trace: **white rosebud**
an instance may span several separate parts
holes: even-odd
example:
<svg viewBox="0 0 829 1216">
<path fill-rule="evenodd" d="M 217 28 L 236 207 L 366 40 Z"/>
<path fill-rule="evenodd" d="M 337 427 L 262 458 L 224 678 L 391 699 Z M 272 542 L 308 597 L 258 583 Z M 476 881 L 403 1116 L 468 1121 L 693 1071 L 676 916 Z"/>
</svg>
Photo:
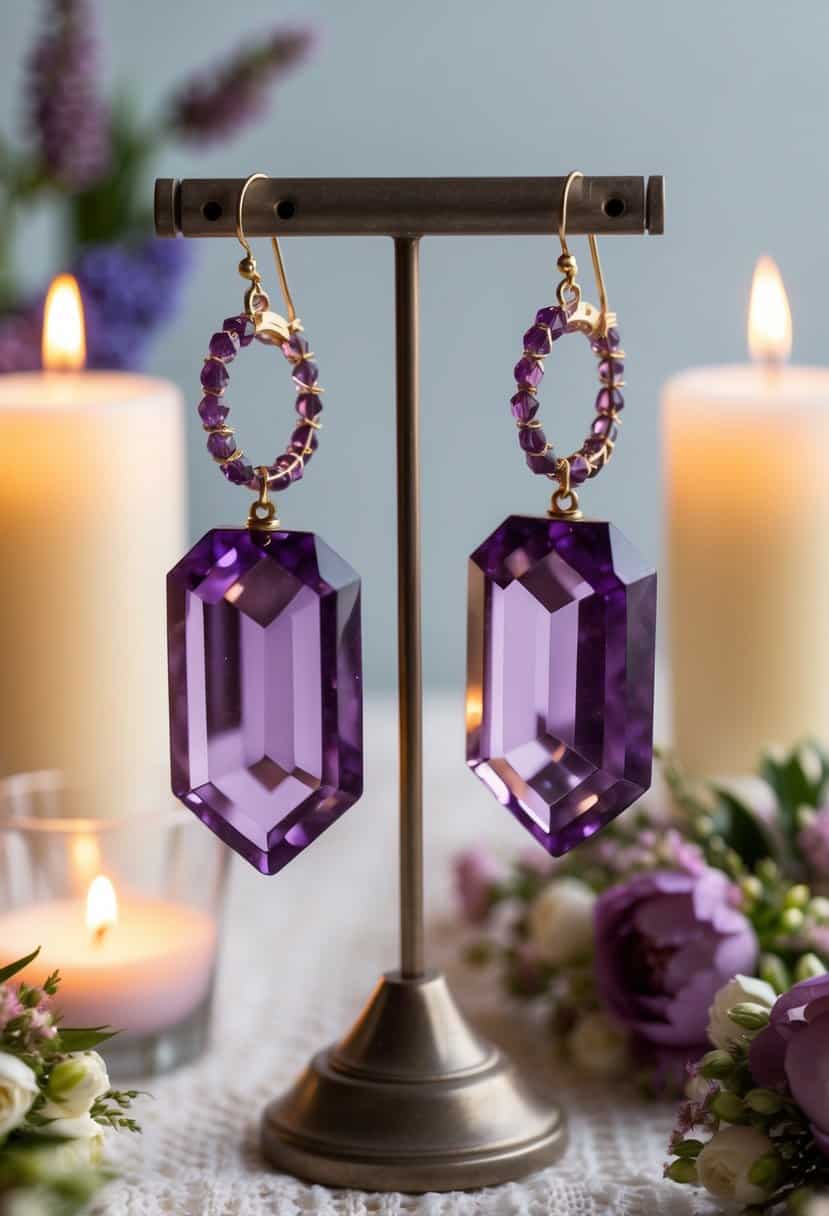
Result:
<svg viewBox="0 0 829 1216">
<path fill-rule="evenodd" d="M 568 1037 L 568 1046 L 573 1061 L 578 1068 L 592 1077 L 609 1081 L 623 1076 L 630 1065 L 628 1038 L 625 1032 L 602 1012 L 591 1012 L 580 1018 Z"/>
<path fill-rule="evenodd" d="M 52 1178 L 68 1174 L 79 1168 L 100 1164 L 103 1156 L 104 1128 L 91 1115 L 85 1113 L 76 1117 L 57 1119 L 34 1130 L 38 1133 L 50 1137 L 62 1137 L 67 1143 L 58 1145 L 44 1152 L 41 1163 L 45 1174 Z"/>
<path fill-rule="evenodd" d="M 759 978 L 737 975 L 718 991 L 709 1010 L 708 1037 L 714 1046 L 726 1051 L 745 1042 L 753 1036 L 751 1032 L 733 1022 L 729 1016 L 729 1010 L 737 1005 L 748 1002 L 770 1010 L 777 998 L 774 990 L 770 984 Z"/>
<path fill-rule="evenodd" d="M 95 1101 L 109 1090 L 110 1084 L 105 1062 L 97 1052 L 89 1051 L 71 1054 L 52 1069 L 47 1086 L 47 1101 L 40 1111 L 47 1119 L 68 1120 L 87 1114 Z"/>
<path fill-rule="evenodd" d="M 552 881 L 544 887 L 529 909 L 528 922 L 530 940 L 542 958 L 553 965 L 560 965 L 590 954 L 593 947 L 594 929 L 593 916 L 596 897 L 586 884 L 574 878 L 565 877 Z"/>
<path fill-rule="evenodd" d="M 38 1093 L 37 1079 L 32 1069 L 16 1056 L 0 1051 L 0 1137 L 4 1136 L 23 1122 Z"/>
<path fill-rule="evenodd" d="M 768 1137 L 756 1128 L 745 1126 L 731 1126 L 718 1131 L 706 1145 L 697 1159 L 698 1180 L 701 1185 L 718 1199 L 747 1205 L 759 1203 L 767 1197 L 767 1191 L 749 1181 L 749 1171 L 759 1158 L 774 1152 L 774 1145 Z"/>
<path fill-rule="evenodd" d="M 822 780 L 823 768 L 821 758 L 813 746 L 806 744 L 799 746 L 797 753 L 797 760 L 803 774 L 812 785 L 816 785 Z"/>
</svg>

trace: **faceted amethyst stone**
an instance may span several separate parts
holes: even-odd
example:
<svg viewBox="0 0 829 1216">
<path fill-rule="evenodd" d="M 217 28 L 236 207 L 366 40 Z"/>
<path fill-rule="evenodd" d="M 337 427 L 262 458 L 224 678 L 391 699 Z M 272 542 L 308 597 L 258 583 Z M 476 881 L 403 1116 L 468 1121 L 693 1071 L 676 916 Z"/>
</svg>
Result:
<svg viewBox="0 0 829 1216">
<path fill-rule="evenodd" d="M 598 437 L 603 441 L 605 438 L 614 443 L 618 433 L 618 429 L 614 421 L 609 415 L 601 414 L 596 417 L 593 422 L 591 428 L 593 435 Z"/>
<path fill-rule="evenodd" d="M 229 413 L 229 406 L 213 394 L 208 394 L 202 398 L 198 406 L 198 412 L 204 426 L 210 428 L 221 426 Z"/>
<path fill-rule="evenodd" d="M 591 342 L 591 349 L 596 353 L 606 353 L 615 350 L 619 347 L 620 339 L 619 331 L 616 328 L 610 327 L 605 336 L 594 338 Z"/>
<path fill-rule="evenodd" d="M 252 481 L 254 474 L 253 467 L 242 459 L 239 459 L 220 465 L 221 471 L 228 481 L 236 485 L 246 486 Z"/>
<path fill-rule="evenodd" d="M 656 597 L 656 575 L 616 528 L 610 523 L 510 516 L 470 558 L 467 714 L 467 762 L 480 779 L 550 853 L 559 856 L 593 834 L 648 790 L 651 778 Z"/>
<path fill-rule="evenodd" d="M 252 342 L 255 335 L 255 326 L 251 318 L 244 314 L 234 317 L 226 318 L 222 323 L 223 329 L 236 334 L 242 347 L 246 347 Z"/>
<path fill-rule="evenodd" d="M 274 479 L 271 484 L 274 490 L 280 491 L 288 488 L 292 482 L 302 477 L 302 461 L 298 459 L 295 453 L 284 453 L 277 457 L 269 471 Z"/>
<path fill-rule="evenodd" d="M 537 412 L 539 407 L 539 403 L 536 397 L 531 393 L 525 390 L 521 390 L 514 395 L 511 399 L 511 411 L 514 418 L 519 421 L 524 422 L 528 422 L 532 420 Z"/>
<path fill-rule="evenodd" d="M 519 444 L 522 450 L 529 453 L 538 454 L 542 452 L 546 445 L 546 437 L 544 431 L 539 427 L 531 427 L 519 429 Z"/>
<path fill-rule="evenodd" d="M 295 365 L 292 374 L 294 381 L 300 385 L 305 387 L 317 384 L 319 374 L 317 365 L 312 361 L 304 359 Z"/>
<path fill-rule="evenodd" d="M 305 418 L 316 419 L 322 411 L 322 403 L 320 398 L 317 394 L 311 393 L 300 393 L 297 397 L 295 403 L 295 407 L 298 414 Z"/>
<path fill-rule="evenodd" d="M 541 381 L 544 373 L 542 364 L 530 356 L 523 356 L 515 366 L 514 371 L 515 380 L 519 384 L 526 384 L 536 388 Z"/>
<path fill-rule="evenodd" d="M 172 792 L 227 844 L 264 874 L 275 874 L 343 814 L 363 793 L 360 586 L 358 575 L 314 534 L 300 532 L 258 532 L 246 529 L 216 529 L 205 535 L 168 575 L 168 631 Z"/>
<path fill-rule="evenodd" d="M 234 434 L 224 434 L 217 432 L 209 435 L 207 441 L 207 447 L 211 456 L 218 460 L 225 460 L 232 456 L 237 446 Z"/>
<path fill-rule="evenodd" d="M 622 378 L 624 371 L 624 364 L 621 360 L 615 359 L 605 359 L 599 362 L 598 369 L 599 377 L 607 383 L 611 383 Z"/>
<path fill-rule="evenodd" d="M 587 479 L 591 472 L 591 468 L 587 461 L 583 456 L 576 454 L 569 460 L 570 470 L 570 484 L 575 485 L 581 484 Z"/>
<path fill-rule="evenodd" d="M 567 328 L 567 316 L 564 310 L 558 306 L 548 306 L 538 311 L 536 315 L 536 324 L 548 326 L 550 333 L 550 337 L 554 341 L 563 335 Z"/>
<path fill-rule="evenodd" d="M 213 359 L 207 359 L 204 363 L 200 377 L 202 386 L 207 390 L 215 394 L 221 394 L 229 381 L 229 374 L 224 364 Z"/>
<path fill-rule="evenodd" d="M 545 452 L 537 454 L 533 453 L 527 453 L 526 458 L 526 462 L 529 469 L 535 474 L 548 475 L 554 473 L 558 460 L 553 450 L 550 449 Z"/>
<path fill-rule="evenodd" d="M 283 343 L 281 349 L 286 358 L 290 360 L 300 360 L 307 354 L 310 348 L 307 339 L 300 333 L 294 333 Z"/>
<path fill-rule="evenodd" d="M 621 392 L 615 388 L 607 387 L 600 390 L 596 398 L 595 407 L 599 414 L 619 413 L 624 407 L 624 398 Z"/>
<path fill-rule="evenodd" d="M 552 351 L 552 339 L 549 329 L 543 325 L 535 324 L 524 335 L 523 341 L 525 350 L 534 355 L 544 357 Z"/>
<path fill-rule="evenodd" d="M 209 354 L 226 362 L 234 359 L 239 349 L 239 339 L 237 333 L 226 331 L 221 331 L 213 334 L 209 344 Z"/>
<path fill-rule="evenodd" d="M 316 451 L 319 442 L 315 429 L 306 425 L 299 425 L 294 430 L 291 437 L 290 446 L 293 449 L 301 453 L 308 449 L 312 451 Z"/>
</svg>

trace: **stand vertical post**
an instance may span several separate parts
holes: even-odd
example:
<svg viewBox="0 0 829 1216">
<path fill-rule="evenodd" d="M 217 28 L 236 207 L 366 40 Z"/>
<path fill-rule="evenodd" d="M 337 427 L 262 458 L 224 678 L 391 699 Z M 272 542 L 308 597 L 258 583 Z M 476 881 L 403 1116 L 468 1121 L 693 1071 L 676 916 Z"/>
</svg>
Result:
<svg viewBox="0 0 829 1216">
<path fill-rule="evenodd" d="M 399 237 L 394 240 L 395 264 L 396 406 L 398 581 L 398 674 L 399 702 L 400 962 L 401 975 L 408 980 L 424 973 L 423 863 L 423 777 L 420 488 L 419 413 L 419 237 Z"/>
</svg>

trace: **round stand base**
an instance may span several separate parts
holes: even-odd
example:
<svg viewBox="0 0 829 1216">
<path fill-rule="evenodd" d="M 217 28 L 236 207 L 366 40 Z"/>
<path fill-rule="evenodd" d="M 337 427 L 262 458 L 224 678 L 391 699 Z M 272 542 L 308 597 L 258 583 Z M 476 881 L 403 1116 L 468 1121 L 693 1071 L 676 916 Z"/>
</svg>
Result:
<svg viewBox="0 0 829 1216">
<path fill-rule="evenodd" d="M 262 1147 L 267 1160 L 278 1169 L 325 1185 L 380 1191 L 421 1192 L 472 1189 L 510 1181 L 553 1163 L 566 1146 L 566 1132 L 562 1112 L 533 1093 L 498 1049 L 474 1035 L 460 1013 L 442 975 L 433 972 L 412 980 L 391 972 L 383 978 L 345 1040 L 317 1054 L 289 1092 L 266 1107 L 262 1123 Z"/>
</svg>

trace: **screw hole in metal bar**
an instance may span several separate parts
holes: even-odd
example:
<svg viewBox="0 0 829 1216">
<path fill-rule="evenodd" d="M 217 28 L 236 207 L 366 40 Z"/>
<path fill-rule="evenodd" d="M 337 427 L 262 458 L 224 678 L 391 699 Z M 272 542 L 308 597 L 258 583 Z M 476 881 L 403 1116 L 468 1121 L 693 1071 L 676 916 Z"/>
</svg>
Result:
<svg viewBox="0 0 829 1216">
<path fill-rule="evenodd" d="M 296 208 L 294 202 L 288 199 L 278 201 L 275 207 L 275 211 L 278 218 L 282 220 L 289 220 L 294 216 Z"/>
<path fill-rule="evenodd" d="M 605 215 L 612 219 L 620 218 L 626 212 L 626 204 L 623 199 L 616 197 L 611 197 L 604 202 L 603 209 Z"/>
<path fill-rule="evenodd" d="M 204 203 L 201 210 L 204 218 L 210 222 L 215 222 L 219 220 L 223 213 L 223 208 L 219 202 L 211 200 Z"/>
</svg>

